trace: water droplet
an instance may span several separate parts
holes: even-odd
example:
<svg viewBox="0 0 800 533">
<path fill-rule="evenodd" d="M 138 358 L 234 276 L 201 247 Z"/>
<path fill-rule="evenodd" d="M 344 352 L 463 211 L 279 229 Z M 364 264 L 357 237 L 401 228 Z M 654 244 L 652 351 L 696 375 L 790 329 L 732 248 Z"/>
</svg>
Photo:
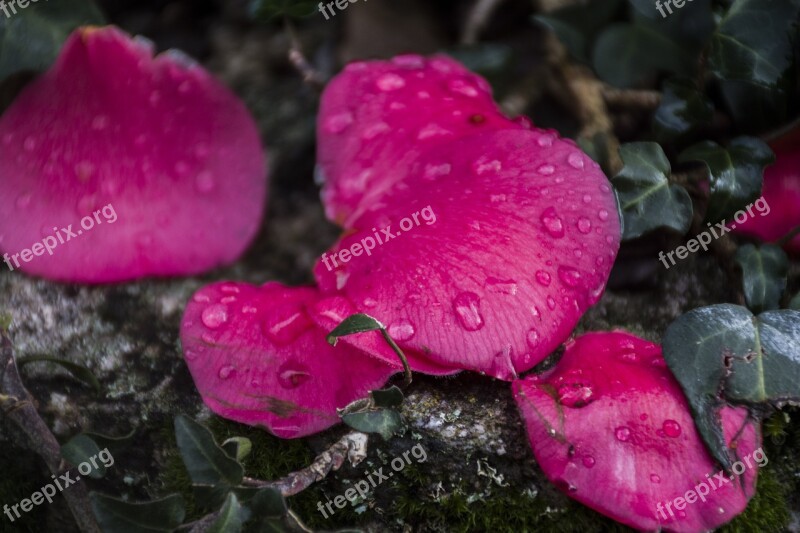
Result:
<svg viewBox="0 0 800 533">
<path fill-rule="evenodd" d="M 559 267 L 558 272 L 559 277 L 562 282 L 566 285 L 570 287 L 577 287 L 580 283 L 582 277 L 580 273 L 576 270 L 572 268 L 566 267 Z"/>
<path fill-rule="evenodd" d="M 437 137 L 442 137 L 452 135 L 451 131 L 435 123 L 432 123 L 422 128 L 418 133 L 417 138 L 419 140 L 424 140 Z"/>
<path fill-rule="evenodd" d="M 473 163 L 472 169 L 476 176 L 482 176 L 491 173 L 499 173 L 502 169 L 502 163 L 498 160 L 490 160 L 486 157 L 482 157 Z"/>
<path fill-rule="evenodd" d="M 592 199 L 592 196 L 588 194 L 585 194 L 582 199 L 584 203 L 588 204 L 591 203 Z"/>
<path fill-rule="evenodd" d="M 225 323 L 228 319 L 227 307 L 223 305 L 211 305 L 204 310 L 201 315 L 201 320 L 205 326 L 211 329 L 215 329 Z"/>
<path fill-rule="evenodd" d="M 550 296 L 548 296 L 546 300 L 548 308 L 553 311 L 556 307 L 556 303 L 554 299 Z"/>
<path fill-rule="evenodd" d="M 541 147 L 547 147 L 552 146 L 554 139 L 553 135 L 549 134 L 542 134 L 537 140 L 538 145 Z"/>
<path fill-rule="evenodd" d="M 205 294 L 201 293 L 197 293 L 193 296 L 192 300 L 195 302 L 200 303 L 206 303 L 210 301 L 210 298 Z"/>
<path fill-rule="evenodd" d="M 481 329 L 484 325 L 484 320 L 480 312 L 480 299 L 477 294 L 470 292 L 463 292 L 456 297 L 453 301 L 453 308 L 460 323 L 463 328 L 468 331 L 475 331 Z"/>
<path fill-rule="evenodd" d="M 226 380 L 235 375 L 236 370 L 233 366 L 224 366 L 219 370 L 218 377 L 223 380 Z"/>
<path fill-rule="evenodd" d="M 682 431 L 681 427 L 676 421 L 672 420 L 665 420 L 662 426 L 663 431 L 666 436 L 672 438 L 676 438 L 681 435 Z"/>
<path fill-rule="evenodd" d="M 528 344 L 531 348 L 538 348 L 540 340 L 540 335 L 536 330 L 532 328 L 528 332 L 526 336 L 526 340 Z"/>
<path fill-rule="evenodd" d="M 373 308 L 377 305 L 377 301 L 371 298 L 367 298 L 363 300 L 363 305 L 368 308 Z"/>
<path fill-rule="evenodd" d="M 197 359 L 199 355 L 196 351 L 190 350 L 185 350 L 184 353 L 184 358 L 188 361 L 193 361 Z"/>
<path fill-rule="evenodd" d="M 224 304 L 233 303 L 237 301 L 237 297 L 235 296 L 226 296 L 221 299 L 220 302 Z"/>
<path fill-rule="evenodd" d="M 553 165 L 549 164 L 544 164 L 537 168 L 537 172 L 542 175 L 551 175 L 555 172 L 555 168 Z"/>
<path fill-rule="evenodd" d="M 426 165 L 424 172 L 424 176 L 426 179 L 433 180 L 439 177 L 449 175 L 451 171 L 451 165 L 447 163 L 437 165 L 435 164 L 430 164 Z"/>
<path fill-rule="evenodd" d="M 622 442 L 626 442 L 630 439 L 631 435 L 630 429 L 624 426 L 621 426 L 615 429 L 615 435 L 618 440 Z"/>
<path fill-rule="evenodd" d="M 343 112 L 329 117 L 325 122 L 324 127 L 327 132 L 332 133 L 340 133 L 350 126 L 354 120 L 352 113 L 348 112 Z"/>
<path fill-rule="evenodd" d="M 367 140 L 371 140 L 384 133 L 390 131 L 389 125 L 383 122 L 379 122 L 370 126 L 365 129 L 362 135 L 362 139 Z"/>
<path fill-rule="evenodd" d="M 195 187 L 199 193 L 206 194 L 214 190 L 215 186 L 215 181 L 210 171 L 203 171 L 198 174 L 195 179 Z"/>
<path fill-rule="evenodd" d="M 311 376 L 307 367 L 296 362 L 288 361 L 279 367 L 278 372 L 278 381 L 281 386 L 288 389 L 293 389 L 298 387 L 310 379 Z"/>
<path fill-rule="evenodd" d="M 492 292 L 510 295 L 516 295 L 517 291 L 517 283 L 513 280 L 506 280 L 490 277 L 486 281 L 486 286 L 488 290 Z"/>
<path fill-rule="evenodd" d="M 582 155 L 578 152 L 572 152 L 567 159 L 568 164 L 572 167 L 579 170 L 584 168 L 584 159 Z"/>
<path fill-rule="evenodd" d="M 294 308 L 289 309 L 283 308 L 279 308 L 273 311 L 272 315 L 266 318 L 263 324 L 263 328 L 266 335 L 273 343 L 279 346 L 284 346 L 289 344 L 296 339 L 311 326 L 311 322 L 303 312 Z"/>
<path fill-rule="evenodd" d="M 447 85 L 449 91 L 453 93 L 463 95 L 472 98 L 478 97 L 480 93 L 477 88 L 467 81 L 462 79 L 454 79 L 449 81 Z"/>
<path fill-rule="evenodd" d="M 254 314 L 258 313 L 258 309 L 256 307 L 249 305 L 244 305 L 241 310 L 242 313 L 247 314 Z"/>
<path fill-rule="evenodd" d="M 607 210 L 603 209 L 601 209 L 598 213 L 598 218 L 603 221 L 607 220 L 609 216 L 609 212 Z"/>
<path fill-rule="evenodd" d="M 578 230 L 583 234 L 587 234 L 591 232 L 592 226 L 591 221 L 585 217 L 581 217 L 578 221 L 577 226 Z"/>
<path fill-rule="evenodd" d="M 651 482 L 657 484 L 661 482 L 661 477 L 656 474 L 651 474 L 650 477 Z"/>
<path fill-rule="evenodd" d="M 110 122 L 109 117 L 103 115 L 99 115 L 93 118 L 91 127 L 95 130 L 101 131 L 107 128 Z"/>
<path fill-rule="evenodd" d="M 397 341 L 405 341 L 411 339 L 415 334 L 415 329 L 412 323 L 406 320 L 402 319 L 388 326 L 387 331 L 392 338 Z"/>
<path fill-rule="evenodd" d="M 540 219 L 548 233 L 555 238 L 561 238 L 564 236 L 565 232 L 562 220 L 558 216 L 554 208 L 551 207 L 545 210 Z"/>
<path fill-rule="evenodd" d="M 507 202 L 507 196 L 504 194 L 493 194 L 491 195 L 490 196 L 490 202 L 495 203 Z"/>
<path fill-rule="evenodd" d="M 406 84 L 404 79 L 398 75 L 391 73 L 387 73 L 378 78 L 376 82 L 377 87 L 382 91 L 386 91 L 385 92 L 397 90 L 403 88 Z"/>
<path fill-rule="evenodd" d="M 538 283 L 545 287 L 550 285 L 552 280 L 550 274 L 544 271 L 540 270 L 541 271 L 537 271 L 535 276 Z"/>
<path fill-rule="evenodd" d="M 593 457 L 586 455 L 588 456 L 584 456 L 582 460 L 583 464 L 586 468 L 591 468 L 595 465 L 596 461 Z"/>
</svg>

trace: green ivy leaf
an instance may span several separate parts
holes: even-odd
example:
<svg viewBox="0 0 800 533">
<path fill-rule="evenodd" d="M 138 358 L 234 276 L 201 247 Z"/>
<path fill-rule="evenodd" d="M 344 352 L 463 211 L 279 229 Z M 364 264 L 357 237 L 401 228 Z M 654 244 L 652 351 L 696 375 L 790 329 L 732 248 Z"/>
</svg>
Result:
<svg viewBox="0 0 800 533">
<path fill-rule="evenodd" d="M 375 411 L 362 412 L 347 414 L 342 417 L 343 422 L 352 428 L 367 433 L 379 433 L 385 440 L 389 440 L 392 436 L 400 431 L 403 426 L 403 420 L 401 415 L 396 411 L 389 409 L 380 409 Z"/>
<path fill-rule="evenodd" d="M 637 86 L 645 80 L 661 71 L 688 76 L 692 73 L 693 62 L 687 51 L 671 39 L 644 23 L 631 24 L 623 23 L 610 26 L 602 33 L 595 44 L 592 63 L 596 72 L 602 80 L 615 86 L 625 88 Z"/>
<path fill-rule="evenodd" d="M 288 508 L 284 497 L 278 489 L 269 488 L 265 488 L 259 490 L 255 496 L 251 500 L 250 506 L 255 516 L 270 518 L 281 518 L 288 513 Z"/>
<path fill-rule="evenodd" d="M 370 392 L 373 402 L 376 407 L 387 408 L 393 408 L 398 407 L 403 404 L 404 396 L 400 389 L 396 385 L 389 388 L 380 390 L 375 390 Z"/>
<path fill-rule="evenodd" d="M 252 441 L 245 437 L 232 437 L 222 442 L 222 447 L 227 454 L 238 461 L 241 461 L 250 454 L 252 447 Z"/>
<path fill-rule="evenodd" d="M 663 340 L 663 351 L 666 362 L 683 389 L 691 408 L 698 430 L 712 454 L 727 470 L 732 466 L 733 458 L 724 441 L 719 412 L 723 400 L 752 404 L 766 403 L 779 404 L 789 401 L 800 401 L 800 311 L 769 311 L 756 317 L 744 307 L 728 304 L 720 304 L 694 310 L 680 317 L 668 327 Z"/>
<path fill-rule="evenodd" d="M 799 5 L 796 0 L 770 0 L 766 7 L 764 0 L 736 0 L 724 16 L 712 38 L 709 58 L 712 71 L 721 79 L 746 81 L 768 87 L 775 86 L 792 64 L 792 27 L 796 22 Z"/>
<path fill-rule="evenodd" d="M 64 459 L 72 465 L 76 467 L 83 463 L 89 464 L 92 468 L 88 475 L 95 479 L 100 479 L 106 474 L 106 469 L 102 461 L 98 461 L 97 457 L 101 451 L 97 443 L 87 435 L 79 434 L 74 437 L 61 447 L 61 454 Z M 89 459 L 94 459 L 97 468 L 93 467 Z"/>
<path fill-rule="evenodd" d="M 46 69 L 55 59 L 63 44 L 72 31 L 81 25 L 105 25 L 105 19 L 93 1 L 89 0 L 57 0 L 59 1 L 32 3 L 26 8 L 18 10 L 17 14 L 7 17 L 0 12 L 0 81 L 15 73 L 26 70 L 39 71 Z"/>
<path fill-rule="evenodd" d="M 129 434 L 119 437 L 113 437 L 91 432 L 86 432 L 83 434 L 92 439 L 102 449 L 108 449 L 110 454 L 115 455 L 129 446 L 133 442 L 136 431 L 134 428 Z"/>
<path fill-rule="evenodd" d="M 619 149 L 624 165 L 622 171 L 611 180 L 619 198 L 621 215 L 624 225 L 623 240 L 633 239 L 659 228 L 670 228 L 682 234 L 687 232 L 691 223 L 693 211 L 692 203 L 688 193 L 683 187 L 669 183 L 668 177 L 671 172 L 670 163 L 658 143 L 627 143 Z"/>
<path fill-rule="evenodd" d="M 208 533 L 238 533 L 242 530 L 242 526 L 245 519 L 245 510 L 239 502 L 235 494 L 231 492 L 227 496 L 226 500 L 215 521 L 211 524 L 207 530 Z"/>
<path fill-rule="evenodd" d="M 185 508 L 183 498 L 177 494 L 155 501 L 139 503 L 131 503 L 97 493 L 91 493 L 90 497 L 92 509 L 102 531 L 118 533 L 153 533 L 172 532 L 183 523 L 185 516 Z"/>
<path fill-rule="evenodd" d="M 710 187 L 710 201 L 705 221 L 713 223 L 727 219 L 757 199 L 761 193 L 764 168 L 775 161 L 775 155 L 766 143 L 754 137 L 738 137 L 732 141 L 727 149 L 711 141 L 706 141 L 690 147 L 680 154 L 679 162 L 703 162 L 709 171 Z M 730 224 L 730 228 L 735 228 L 735 224 Z"/>
<path fill-rule="evenodd" d="M 621 0 L 596 0 L 591 2 L 570 6 L 553 11 L 545 15 L 537 15 L 533 17 L 534 21 L 553 31 L 574 58 L 585 63 L 589 62 L 588 47 L 595 39 L 604 26 L 610 22 L 620 10 Z"/>
<path fill-rule="evenodd" d="M 351 315 L 344 320 L 327 336 L 327 340 L 331 345 L 335 346 L 339 337 L 351 335 L 364 332 L 380 330 L 385 329 L 383 325 L 377 320 L 368 315 L 359 313 Z"/>
<path fill-rule="evenodd" d="M 789 260 L 787 255 L 779 246 L 768 244 L 758 248 L 751 244 L 746 244 L 738 249 L 735 259 L 738 265 L 742 268 L 745 297 L 749 308 L 756 313 L 764 311 L 778 309 L 781 297 L 786 287 L 789 268 Z"/>
<path fill-rule="evenodd" d="M 296 18 L 300 18 L 309 16 L 318 10 L 319 1 L 303 0 L 251 0 L 250 7 L 251 14 L 256 18 L 267 21 L 271 20 L 277 17 L 286 16 Z"/>
<path fill-rule="evenodd" d="M 46 362 L 55 364 L 61 367 L 70 373 L 73 377 L 86 384 L 92 387 L 98 392 L 102 392 L 102 386 L 91 370 L 86 367 L 64 359 L 54 357 L 37 355 L 22 357 L 17 360 L 17 363 L 20 368 L 28 364 L 38 362 Z"/>
<path fill-rule="evenodd" d="M 661 104 L 655 113 L 653 126 L 656 136 L 660 139 L 666 141 L 674 140 L 695 130 L 699 127 L 710 122 L 713 116 L 714 110 L 713 104 L 695 87 L 694 83 L 686 79 L 676 78 L 665 82 Z"/>
<path fill-rule="evenodd" d="M 177 444 L 183 460 L 192 481 L 197 484 L 235 486 L 241 483 L 244 474 L 242 466 L 217 445 L 210 430 L 189 418 L 179 414 L 174 421 Z"/>
</svg>

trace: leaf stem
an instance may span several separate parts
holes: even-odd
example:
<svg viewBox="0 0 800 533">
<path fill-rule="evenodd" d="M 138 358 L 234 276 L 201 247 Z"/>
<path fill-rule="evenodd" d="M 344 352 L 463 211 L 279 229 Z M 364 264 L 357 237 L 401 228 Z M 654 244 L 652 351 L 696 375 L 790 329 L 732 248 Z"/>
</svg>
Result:
<svg viewBox="0 0 800 533">
<path fill-rule="evenodd" d="M 405 374 L 404 385 L 406 387 L 410 385 L 412 381 L 412 374 L 410 366 L 404 353 L 403 352 L 390 336 L 385 328 L 381 328 L 380 331 L 384 338 L 400 359 L 403 365 Z"/>
</svg>

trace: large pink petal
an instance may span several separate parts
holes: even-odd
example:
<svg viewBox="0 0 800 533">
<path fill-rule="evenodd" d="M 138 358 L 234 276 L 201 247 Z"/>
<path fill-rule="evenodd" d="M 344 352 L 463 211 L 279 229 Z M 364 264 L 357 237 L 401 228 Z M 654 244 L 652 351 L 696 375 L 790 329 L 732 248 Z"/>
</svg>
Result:
<svg viewBox="0 0 800 533">
<path fill-rule="evenodd" d="M 344 343 L 331 347 L 325 340 L 326 332 L 313 324 L 305 309 L 319 297 L 315 288 L 288 288 L 274 282 L 260 287 L 239 283 L 216 283 L 198 291 L 187 306 L 181 325 L 181 339 L 186 360 L 197 387 L 206 404 L 218 415 L 247 424 L 262 426 L 281 438 L 298 438 L 321 431 L 339 422 L 336 410 L 382 386 L 390 376 L 398 371 L 399 365 L 391 366 Z"/>
<path fill-rule="evenodd" d="M 567 338 L 582 315 L 602 294 L 621 239 L 614 195 L 602 171 L 570 141 L 562 140 L 549 132 L 518 129 L 480 133 L 428 149 L 404 169 L 405 179 L 397 184 L 391 197 L 372 202 L 341 242 L 320 261 L 314 271 L 323 293 L 342 293 L 358 308 L 403 334 L 397 340 L 401 347 L 424 355 L 438 365 L 480 371 L 502 379 L 512 379 L 542 360 Z M 334 263 L 330 254 L 379 235 L 386 226 L 395 235 L 403 224 L 408 230 L 370 251 L 370 256 L 357 248 L 358 256 Z M 429 206 L 434 217 L 421 211 Z"/>
<path fill-rule="evenodd" d="M 758 468 L 753 453 L 760 445 L 760 434 L 744 408 L 723 408 L 722 419 L 726 440 L 740 459 L 749 462 L 741 478 L 723 483 L 715 476 L 720 470 L 708 453 L 695 427 L 686 401 L 679 386 L 666 367 L 659 346 L 622 332 L 586 334 L 569 344 L 563 357 L 556 367 L 542 376 L 535 376 L 513 383 L 514 394 L 525 422 L 535 457 L 547 476 L 571 497 L 614 519 L 637 529 L 653 531 L 660 529 L 690 533 L 714 529 L 743 511 L 754 492 Z M 673 499 L 683 497 L 699 483 L 706 483 L 704 499 L 676 508 Z M 715 489 L 709 485 L 709 478 L 721 486 Z"/>
<path fill-rule="evenodd" d="M 178 275 L 198 273 L 233 261 L 241 254 L 259 229 L 266 197 L 266 169 L 264 155 L 253 119 L 237 98 L 199 66 L 172 52 L 153 57 L 152 46 L 115 28 L 80 28 L 68 39 L 54 67 L 26 88 L 0 120 L 0 250 L 14 255 L 68 226 L 83 233 L 22 265 L 23 271 L 53 279 L 94 283 L 119 281 L 154 275 Z M 81 228 L 81 219 L 96 216 L 93 229 Z M 108 217 L 98 211 L 111 204 Z"/>
<path fill-rule="evenodd" d="M 450 58 L 439 56 L 429 59 L 418 56 L 397 56 L 391 61 L 358 62 L 348 65 L 345 70 L 328 84 L 322 99 L 318 123 L 318 161 L 324 179 L 323 200 L 329 217 L 350 228 L 362 211 L 389 193 L 393 185 L 406 178 L 409 167 L 421 152 L 436 146 L 448 144 L 463 136 L 499 129 L 520 129 L 524 127 L 503 116 L 494 102 L 487 82 Z"/>
</svg>

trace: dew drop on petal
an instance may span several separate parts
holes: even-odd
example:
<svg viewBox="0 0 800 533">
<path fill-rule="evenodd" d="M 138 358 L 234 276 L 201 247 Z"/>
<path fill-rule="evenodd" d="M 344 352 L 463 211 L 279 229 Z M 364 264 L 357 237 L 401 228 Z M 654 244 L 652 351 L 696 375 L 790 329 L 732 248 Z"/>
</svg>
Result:
<svg viewBox="0 0 800 533">
<path fill-rule="evenodd" d="M 549 235 L 555 238 L 562 238 L 565 233 L 564 226 L 562 221 L 557 214 L 554 208 L 551 207 L 545 210 L 540 219 Z"/>
<path fill-rule="evenodd" d="M 555 172 L 555 168 L 553 165 L 549 164 L 544 164 L 537 168 L 537 172 L 542 175 L 551 175 Z"/>
<path fill-rule="evenodd" d="M 591 232 L 592 226 L 591 221 L 585 217 L 581 217 L 578 221 L 577 226 L 578 230 L 583 234 L 587 234 Z"/>
<path fill-rule="evenodd" d="M 566 285 L 570 287 L 576 287 L 580 284 L 581 278 L 581 274 L 576 270 L 572 268 L 566 267 L 559 267 L 558 271 L 559 279 Z"/>
<path fill-rule="evenodd" d="M 542 270 L 536 272 L 535 278 L 538 283 L 545 287 L 550 285 L 552 280 L 550 274 Z"/>
<path fill-rule="evenodd" d="M 621 426 L 615 429 L 615 436 L 618 440 L 622 442 L 627 442 L 629 439 L 630 441 L 631 433 L 630 429 L 624 426 Z"/>
<path fill-rule="evenodd" d="M 657 484 L 661 482 L 661 477 L 656 474 L 651 474 L 650 477 L 651 482 Z"/>
<path fill-rule="evenodd" d="M 415 334 L 415 329 L 412 323 L 406 320 L 402 319 L 388 326 L 387 331 L 392 338 L 397 341 L 406 341 L 412 338 Z"/>
<path fill-rule="evenodd" d="M 593 457 L 587 455 L 583 457 L 582 461 L 583 465 L 587 468 L 591 468 L 595 465 L 596 461 Z"/>
<path fill-rule="evenodd" d="M 424 172 L 424 176 L 426 179 L 433 180 L 439 177 L 449 175 L 451 171 L 451 165 L 447 163 L 436 165 L 438 164 L 430 164 L 426 165 Z"/>
<path fill-rule="evenodd" d="M 676 438 L 681 435 L 682 431 L 681 426 L 674 420 L 665 420 L 662 426 L 663 431 L 666 436 L 672 438 Z"/>
<path fill-rule="evenodd" d="M 607 210 L 603 209 L 601 209 L 598 213 L 598 218 L 603 221 L 607 220 L 609 216 L 609 212 Z"/>
<path fill-rule="evenodd" d="M 235 375 L 236 371 L 233 366 L 228 365 L 224 366 L 219 370 L 218 377 L 223 380 L 226 380 L 230 378 Z"/>
<path fill-rule="evenodd" d="M 397 90 L 403 88 L 406 84 L 404 79 L 398 75 L 392 73 L 388 73 L 379 77 L 376 82 L 377 87 L 382 91 L 386 92 L 391 91 Z"/>
<path fill-rule="evenodd" d="M 211 329 L 216 329 L 228 320 L 227 306 L 216 304 L 218 305 L 211 305 L 204 310 L 201 315 L 201 320 L 205 326 Z"/>
<path fill-rule="evenodd" d="M 283 364 L 278 370 L 278 381 L 281 386 L 287 389 L 293 389 L 298 387 L 310 379 L 311 376 L 307 367 L 298 363 L 291 361 Z"/>
<path fill-rule="evenodd" d="M 567 159 L 568 164 L 572 167 L 579 170 L 584 168 L 584 160 L 582 156 L 579 152 L 572 152 Z"/>
<path fill-rule="evenodd" d="M 324 126 L 325 131 L 336 134 L 336 133 L 340 133 L 350 126 L 353 123 L 354 119 L 353 115 L 349 112 L 344 112 L 332 116 L 326 119 Z"/>
<path fill-rule="evenodd" d="M 453 301 L 453 309 L 462 327 L 468 331 L 475 331 L 481 329 L 484 325 L 484 320 L 480 312 L 480 299 L 477 294 L 470 292 L 461 292 Z"/>
</svg>

